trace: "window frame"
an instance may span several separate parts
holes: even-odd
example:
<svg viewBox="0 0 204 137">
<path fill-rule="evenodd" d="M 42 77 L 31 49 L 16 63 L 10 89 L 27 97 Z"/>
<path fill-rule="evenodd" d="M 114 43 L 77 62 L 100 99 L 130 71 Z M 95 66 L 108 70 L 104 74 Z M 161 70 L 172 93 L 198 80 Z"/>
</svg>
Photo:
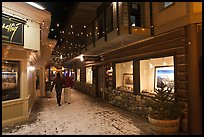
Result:
<svg viewBox="0 0 204 137">
<path fill-rule="evenodd" d="M 130 22 L 131 20 L 130 25 L 132 27 L 142 27 L 142 12 L 141 14 L 142 10 L 142 4 L 137 2 L 131 2 L 130 11 Z M 133 8 L 133 4 L 138 5 L 140 5 L 140 9 L 139 8 L 138 10 L 140 10 L 140 16 L 139 23 L 137 20 L 138 17 L 134 14 L 132 13 L 133 11 L 133 9 L 137 10 L 137 9 L 136 9 L 134 8 Z M 131 17 L 134 17 L 135 23 L 134 21 L 135 26 L 132 26 L 131 22 L 132 23 Z M 140 23 L 139 24 L 139 25 L 136 24 Z"/>
<path fill-rule="evenodd" d="M 17 97 L 13 97 L 3 100 L 5 99 L 2 98 L 2 102 L 7 101 L 18 99 L 22 98 L 21 97 L 20 84 L 21 86 L 20 82 L 21 84 L 20 79 L 20 73 L 21 71 L 20 70 L 21 66 L 20 68 L 21 64 L 21 61 L 7 60 L 2 60 L 2 66 L 4 62 L 7 63 L 5 62 L 9 63 L 13 63 L 14 64 L 15 62 L 17 69 L 17 71 L 3 71 L 2 69 L 2 73 L 5 72 L 12 73 L 16 72 L 17 76 L 16 74 L 17 79 L 16 77 L 16 82 L 14 83 L 17 83 L 15 91 L 16 90 L 15 94 L 16 96 Z M 3 97 L 3 88 L 2 90 L 2 97 Z M 3 81 L 2 79 L 2 83 L 3 85 Z M 9 91 L 4 91 L 7 92 Z M 10 92 L 12 92 L 11 90 Z M 3 77 L 2 78 L 3 80 Z"/>
</svg>

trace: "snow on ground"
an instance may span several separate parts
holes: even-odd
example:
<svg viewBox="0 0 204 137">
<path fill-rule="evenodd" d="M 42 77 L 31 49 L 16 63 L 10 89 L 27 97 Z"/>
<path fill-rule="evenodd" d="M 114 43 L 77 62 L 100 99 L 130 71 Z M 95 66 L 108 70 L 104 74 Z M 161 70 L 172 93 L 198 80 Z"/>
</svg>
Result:
<svg viewBox="0 0 204 137">
<path fill-rule="evenodd" d="M 37 113 L 37 120 L 33 123 L 21 125 L 21 128 L 18 130 L 14 130 L 11 132 L 2 132 L 3 135 L 139 135 L 143 133 L 139 128 L 134 122 L 131 118 L 126 117 L 119 112 L 113 109 L 94 100 L 88 96 L 76 90 L 72 90 L 71 99 L 71 104 L 64 103 L 64 94 L 62 94 L 62 98 L 61 102 L 62 106 L 57 106 L 54 90 L 52 93 L 52 98 L 43 98 L 42 104 L 43 110 Z"/>
</svg>

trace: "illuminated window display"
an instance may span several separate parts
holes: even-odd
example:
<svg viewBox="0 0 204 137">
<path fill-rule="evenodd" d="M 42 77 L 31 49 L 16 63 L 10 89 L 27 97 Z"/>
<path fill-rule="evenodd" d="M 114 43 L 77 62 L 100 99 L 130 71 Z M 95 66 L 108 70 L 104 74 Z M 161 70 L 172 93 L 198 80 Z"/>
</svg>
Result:
<svg viewBox="0 0 204 137">
<path fill-rule="evenodd" d="M 80 69 L 77 69 L 77 81 L 80 81 Z"/>
<path fill-rule="evenodd" d="M 116 64 L 116 87 L 119 91 L 120 90 L 126 91 L 133 92 L 133 61 L 128 62 L 120 63 Z"/>
<path fill-rule="evenodd" d="M 154 58 L 153 58 L 145 60 L 141 60 L 140 63 L 140 91 L 141 93 L 150 95 L 155 94 L 154 90 L 159 87 L 162 83 L 166 85 L 168 87 L 173 88 L 173 92 L 174 90 L 174 61 L 173 56 L 168 56 L 170 57 Z"/>
<path fill-rule="evenodd" d="M 10 100 L 20 98 L 20 81 L 19 83 L 20 78 L 19 74 L 20 72 L 20 62 L 18 61 L 2 61 L 2 101 Z"/>
<path fill-rule="evenodd" d="M 86 67 L 86 83 L 93 84 L 93 74 L 92 67 Z"/>
</svg>

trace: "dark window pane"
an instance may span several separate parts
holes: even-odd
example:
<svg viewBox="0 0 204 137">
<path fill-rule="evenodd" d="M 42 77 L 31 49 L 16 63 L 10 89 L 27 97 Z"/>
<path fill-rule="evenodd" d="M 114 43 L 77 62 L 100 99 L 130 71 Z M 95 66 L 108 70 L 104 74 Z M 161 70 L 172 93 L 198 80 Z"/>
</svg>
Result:
<svg viewBox="0 0 204 137">
<path fill-rule="evenodd" d="M 131 11 L 131 23 L 132 25 L 131 26 L 141 27 L 141 5 L 138 3 L 132 3 L 131 8 L 132 6 Z"/>
<path fill-rule="evenodd" d="M 106 13 L 106 29 L 107 33 L 111 32 L 113 29 L 113 6 L 111 5 L 107 8 Z"/>
</svg>

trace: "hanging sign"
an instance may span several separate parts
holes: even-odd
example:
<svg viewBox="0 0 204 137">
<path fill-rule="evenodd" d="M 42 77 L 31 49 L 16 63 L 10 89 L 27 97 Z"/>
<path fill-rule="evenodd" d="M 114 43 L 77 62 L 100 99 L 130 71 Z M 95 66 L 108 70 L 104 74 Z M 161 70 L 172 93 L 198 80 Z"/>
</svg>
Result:
<svg viewBox="0 0 204 137">
<path fill-rule="evenodd" d="M 25 21 L 19 19 L 3 14 L 2 15 L 2 42 L 12 43 L 16 44 L 23 45 L 24 41 L 24 25 Z"/>
</svg>

